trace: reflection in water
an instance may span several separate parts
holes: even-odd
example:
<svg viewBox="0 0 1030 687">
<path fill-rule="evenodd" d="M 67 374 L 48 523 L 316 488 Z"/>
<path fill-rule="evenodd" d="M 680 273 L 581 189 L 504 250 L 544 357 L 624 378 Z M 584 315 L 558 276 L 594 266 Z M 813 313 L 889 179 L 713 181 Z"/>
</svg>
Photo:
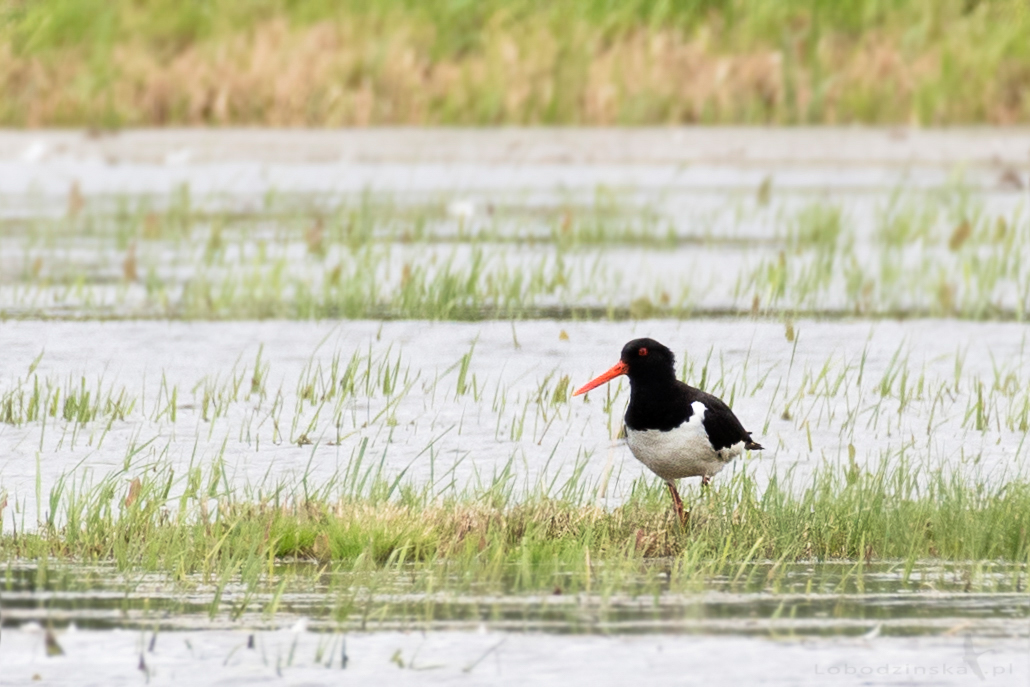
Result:
<svg viewBox="0 0 1030 687">
<path fill-rule="evenodd" d="M 457 580 L 426 582 L 427 573 L 324 573 L 314 564 L 283 565 L 277 577 L 291 581 L 287 589 L 249 589 L 237 580 L 221 586 L 194 580 L 177 584 L 159 575 L 122 576 L 107 568 L 67 567 L 45 569 L 25 566 L 8 568 L 3 596 L 4 624 L 13 627 L 28 622 L 98 628 L 126 627 L 184 629 L 219 627 L 283 627 L 306 617 L 312 629 L 468 629 L 484 625 L 493 629 L 585 633 L 724 633 L 766 636 L 797 635 L 863 635 L 873 629 L 885 635 L 937 634 L 965 629 L 989 636 L 1027 636 L 1030 598 L 1025 589 L 1025 565 L 922 563 L 906 574 L 898 563 L 871 564 L 856 572 L 854 563 L 814 563 L 787 565 L 774 592 L 767 584 L 773 564 L 755 564 L 741 576 L 708 579 L 693 592 L 671 592 L 652 582 L 623 580 L 621 587 L 632 592 L 562 594 L 560 587 L 537 594 L 513 594 L 502 587 L 471 589 Z"/>
</svg>

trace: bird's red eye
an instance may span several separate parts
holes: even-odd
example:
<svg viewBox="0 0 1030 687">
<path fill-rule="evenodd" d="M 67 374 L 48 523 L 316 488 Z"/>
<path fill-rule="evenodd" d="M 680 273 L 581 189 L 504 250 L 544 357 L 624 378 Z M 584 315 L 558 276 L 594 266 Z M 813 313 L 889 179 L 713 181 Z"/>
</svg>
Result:
<svg viewBox="0 0 1030 687">
<path fill-rule="evenodd" d="M 645 347 L 643 347 L 638 350 L 638 355 L 641 356 L 646 356 L 648 353 L 648 349 Z"/>
</svg>

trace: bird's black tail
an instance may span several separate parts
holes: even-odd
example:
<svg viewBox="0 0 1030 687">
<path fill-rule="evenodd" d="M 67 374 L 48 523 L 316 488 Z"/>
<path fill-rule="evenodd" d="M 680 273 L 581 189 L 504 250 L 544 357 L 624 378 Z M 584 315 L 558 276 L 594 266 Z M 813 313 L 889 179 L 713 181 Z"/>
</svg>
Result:
<svg viewBox="0 0 1030 687">
<path fill-rule="evenodd" d="M 765 448 L 751 439 L 749 434 L 744 444 L 744 448 L 750 451 L 755 451 L 762 450 Z"/>
</svg>

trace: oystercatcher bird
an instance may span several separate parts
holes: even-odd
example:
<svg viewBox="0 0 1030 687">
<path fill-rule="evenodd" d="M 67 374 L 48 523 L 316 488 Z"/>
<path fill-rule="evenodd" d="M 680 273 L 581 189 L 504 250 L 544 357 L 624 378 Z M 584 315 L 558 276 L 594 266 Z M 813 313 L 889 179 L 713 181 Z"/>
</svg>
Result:
<svg viewBox="0 0 1030 687">
<path fill-rule="evenodd" d="M 619 363 L 574 392 L 573 396 L 582 394 L 621 375 L 628 375 L 631 394 L 625 417 L 627 441 L 633 455 L 667 483 L 675 509 L 682 522 L 685 518 L 682 501 L 676 487 L 676 479 L 700 475 L 703 487 L 709 484 L 710 478 L 744 450 L 762 450 L 762 446 L 755 442 L 728 406 L 719 398 L 677 380 L 675 373 L 675 358 L 669 348 L 650 338 L 632 340 L 623 347 Z"/>
</svg>

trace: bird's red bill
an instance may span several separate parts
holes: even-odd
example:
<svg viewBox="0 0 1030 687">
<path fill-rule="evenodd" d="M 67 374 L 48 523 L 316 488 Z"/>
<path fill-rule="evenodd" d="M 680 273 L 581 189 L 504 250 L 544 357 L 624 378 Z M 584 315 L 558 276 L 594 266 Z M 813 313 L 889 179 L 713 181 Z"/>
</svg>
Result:
<svg viewBox="0 0 1030 687">
<path fill-rule="evenodd" d="M 618 376 L 627 374 L 629 368 L 624 362 L 620 361 L 604 373 L 589 382 L 574 392 L 573 396 L 579 395 L 587 392 L 605 383 Z"/>
</svg>

